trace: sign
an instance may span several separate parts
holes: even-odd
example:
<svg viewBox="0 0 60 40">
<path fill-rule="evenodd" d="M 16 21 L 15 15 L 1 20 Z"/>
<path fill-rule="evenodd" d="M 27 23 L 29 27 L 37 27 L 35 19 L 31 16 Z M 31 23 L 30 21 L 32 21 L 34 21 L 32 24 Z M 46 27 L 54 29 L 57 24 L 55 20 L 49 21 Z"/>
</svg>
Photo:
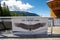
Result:
<svg viewBox="0 0 60 40">
<path fill-rule="evenodd" d="M 13 34 L 18 35 L 35 35 L 39 34 L 44 35 L 42 34 L 46 35 L 47 34 L 48 24 L 48 18 L 36 16 L 26 16 L 28 17 L 24 16 L 26 17 L 21 17 L 17 18 L 19 17 L 13 18 L 12 19 L 12 28 Z"/>
<path fill-rule="evenodd" d="M 56 26 L 60 26 L 60 19 L 58 18 L 56 19 L 54 19 L 54 25 Z"/>
</svg>

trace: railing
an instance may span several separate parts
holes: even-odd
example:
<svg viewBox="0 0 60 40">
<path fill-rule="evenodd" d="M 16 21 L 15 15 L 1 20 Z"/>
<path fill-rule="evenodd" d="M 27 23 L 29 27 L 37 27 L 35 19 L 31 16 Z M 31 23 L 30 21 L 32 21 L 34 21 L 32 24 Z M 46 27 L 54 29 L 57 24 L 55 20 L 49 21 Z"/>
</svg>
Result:
<svg viewBox="0 0 60 40">
<path fill-rule="evenodd" d="M 7 30 L 11 29 L 11 27 L 5 25 L 11 24 L 9 25 L 12 26 L 11 23 L 11 17 L 0 17 L 0 31 Z M 8 23 L 7 24 L 7 22 L 8 22 Z"/>
<path fill-rule="evenodd" d="M 5 31 L 7 28 L 5 24 L 7 24 L 4 22 L 8 22 L 11 27 L 10 27 L 12 30 L 12 22 L 11 24 L 12 20 L 10 19 L 15 18 L 27 17 L 25 18 L 32 17 L 37 17 L 39 16 L 19 16 L 15 17 L 16 16 L 12 17 L 0 17 L 0 24 L 2 24 Z M 41 17 L 39 15 L 40 19 Z M 48 18 L 47 16 L 46 18 Z M 1 26 L 0 25 L 0 27 L 1 27 Z M 9 27 L 9 26 L 8 25 L 8 27 Z M 3 29 L 2 28 L 2 30 L 3 30 Z"/>
</svg>

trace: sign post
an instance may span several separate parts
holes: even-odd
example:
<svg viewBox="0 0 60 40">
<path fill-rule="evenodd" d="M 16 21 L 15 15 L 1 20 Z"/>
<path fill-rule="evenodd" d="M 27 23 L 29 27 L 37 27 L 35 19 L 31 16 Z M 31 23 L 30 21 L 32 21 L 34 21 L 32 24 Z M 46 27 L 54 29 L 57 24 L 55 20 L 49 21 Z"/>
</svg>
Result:
<svg viewBox="0 0 60 40">
<path fill-rule="evenodd" d="M 52 22 L 54 21 L 51 21 L 51 37 L 53 33 L 53 23 Z"/>
</svg>

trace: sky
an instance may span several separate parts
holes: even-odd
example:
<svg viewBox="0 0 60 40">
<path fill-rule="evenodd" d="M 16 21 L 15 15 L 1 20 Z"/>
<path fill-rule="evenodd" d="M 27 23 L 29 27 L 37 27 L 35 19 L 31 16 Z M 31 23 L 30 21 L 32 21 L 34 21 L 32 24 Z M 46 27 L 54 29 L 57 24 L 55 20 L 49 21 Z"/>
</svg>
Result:
<svg viewBox="0 0 60 40">
<path fill-rule="evenodd" d="M 12 11 L 25 11 L 38 14 L 39 15 L 43 17 L 50 17 L 50 10 L 47 4 L 48 3 L 46 2 L 50 0 L 1 0 L 0 1 L 2 5 L 3 8 L 3 3 L 5 2 L 7 6 L 8 4 L 8 6 L 11 12 Z"/>
</svg>

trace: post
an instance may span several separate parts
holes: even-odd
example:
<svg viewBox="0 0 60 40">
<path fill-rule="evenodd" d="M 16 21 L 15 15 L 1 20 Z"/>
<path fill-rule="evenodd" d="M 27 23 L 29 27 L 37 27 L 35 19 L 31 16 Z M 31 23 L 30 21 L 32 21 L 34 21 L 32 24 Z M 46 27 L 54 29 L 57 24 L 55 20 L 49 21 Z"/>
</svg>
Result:
<svg viewBox="0 0 60 40">
<path fill-rule="evenodd" d="M 51 21 L 51 37 L 53 33 L 53 18 Z"/>
</svg>

